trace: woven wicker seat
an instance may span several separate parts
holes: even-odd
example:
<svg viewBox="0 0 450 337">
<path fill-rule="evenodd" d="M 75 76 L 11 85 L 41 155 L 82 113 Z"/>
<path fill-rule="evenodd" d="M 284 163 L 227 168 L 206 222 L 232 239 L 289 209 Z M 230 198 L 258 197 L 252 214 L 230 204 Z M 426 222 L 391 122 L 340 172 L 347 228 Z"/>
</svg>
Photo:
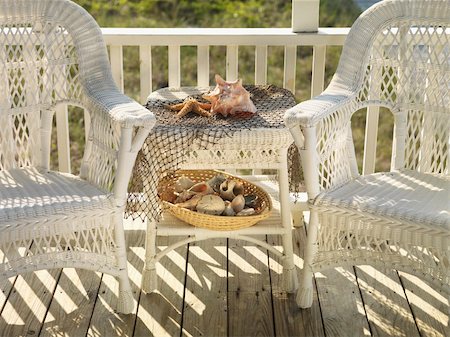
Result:
<svg viewBox="0 0 450 337">
<path fill-rule="evenodd" d="M 128 182 L 137 153 L 155 122 L 153 114 L 131 99 L 121 94 L 114 83 L 101 31 L 92 17 L 81 7 L 67 0 L 1 0 L 0 5 L 0 87 L 2 94 L 0 101 L 0 241 L 0 279 L 40 269 L 76 267 L 108 273 L 118 278 L 119 286 L 117 310 L 126 314 L 133 311 L 134 301 L 128 278 L 125 241 L 122 220 Z M 90 126 L 79 176 L 50 170 L 51 131 L 55 112 L 63 113 L 65 103 L 85 108 Z"/>
<path fill-rule="evenodd" d="M 442 0 L 421 1 L 415 0 L 385 0 L 375 5 L 362 14 L 354 24 L 347 38 L 336 73 L 327 89 L 320 95 L 285 112 L 285 122 L 291 132 L 300 151 L 311 211 L 301 288 L 298 293 L 297 302 L 302 308 L 312 305 L 312 273 L 329 267 L 360 264 L 387 266 L 423 277 L 441 289 L 450 291 L 450 185 L 449 172 L 450 142 L 450 2 Z M 394 117 L 394 131 L 391 166 L 390 172 L 369 174 L 365 176 L 359 176 L 350 122 L 353 112 L 370 106 L 381 106 L 389 109 Z"/>
<path fill-rule="evenodd" d="M 8 241 L 3 234 L 11 229 L 11 223 L 17 223 L 18 227 L 22 221 L 30 218 L 43 221 L 52 216 L 80 216 L 79 212 L 110 212 L 114 205 L 113 194 L 107 193 L 84 180 L 72 175 L 56 172 L 46 172 L 30 167 L 5 171 L 0 171 L 0 224 L 5 226 L 0 229 L 0 242 Z"/>
<path fill-rule="evenodd" d="M 318 195 L 314 202 L 315 207 L 330 208 L 334 207 L 352 212 L 389 218 L 393 221 L 400 219 L 404 222 L 419 223 L 424 230 L 431 229 L 435 226 L 450 230 L 450 210 L 449 203 L 450 177 L 444 179 L 438 175 L 406 170 L 398 172 L 378 173 L 359 177 L 339 187 Z"/>
</svg>

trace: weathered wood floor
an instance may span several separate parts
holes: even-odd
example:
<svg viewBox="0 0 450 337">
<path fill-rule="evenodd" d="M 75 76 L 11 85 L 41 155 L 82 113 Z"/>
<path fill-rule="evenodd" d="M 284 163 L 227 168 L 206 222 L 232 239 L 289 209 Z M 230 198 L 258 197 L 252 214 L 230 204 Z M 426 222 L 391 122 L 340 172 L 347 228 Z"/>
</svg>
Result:
<svg viewBox="0 0 450 337">
<path fill-rule="evenodd" d="M 338 269 L 316 275 L 316 293 L 312 309 L 302 310 L 296 308 L 293 295 L 288 295 L 280 291 L 280 264 L 262 249 L 247 243 L 224 239 L 205 241 L 174 251 L 163 259 L 158 268 L 160 291 L 149 295 L 141 293 L 139 289 L 144 252 L 144 228 L 138 223 L 132 223 L 127 230 L 129 272 L 138 305 L 137 314 L 121 315 L 115 313 L 108 304 L 116 299 L 117 283 L 113 278 L 92 272 L 70 269 L 36 272 L 1 283 L 0 302 L 0 336 L 258 336 L 450 336 L 448 298 L 412 276 L 391 271 L 378 270 L 365 266 L 348 269 Z M 304 228 L 295 229 L 296 267 L 303 265 L 300 250 L 304 236 Z M 268 237 L 269 242 L 279 246 L 277 237 Z M 160 239 L 160 248 L 169 244 L 169 239 Z"/>
</svg>

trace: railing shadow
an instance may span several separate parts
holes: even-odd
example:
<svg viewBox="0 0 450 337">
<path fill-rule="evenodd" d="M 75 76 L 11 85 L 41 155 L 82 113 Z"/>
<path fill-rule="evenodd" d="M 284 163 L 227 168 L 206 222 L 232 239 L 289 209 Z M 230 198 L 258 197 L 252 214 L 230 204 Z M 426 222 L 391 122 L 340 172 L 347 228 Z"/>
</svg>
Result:
<svg viewBox="0 0 450 337">
<path fill-rule="evenodd" d="M 159 290 L 147 295 L 140 291 L 141 272 L 144 265 L 144 246 L 145 230 L 127 230 L 129 271 L 138 308 L 136 313 L 129 315 L 117 314 L 109 304 L 117 300 L 117 281 L 99 273 L 69 268 L 38 271 L 0 282 L 0 336 L 26 335 L 55 336 L 101 335 L 116 336 L 166 336 L 179 335 L 182 328 L 184 335 L 202 336 L 212 331 L 223 336 L 240 331 L 236 326 L 246 326 L 251 315 L 235 301 L 238 293 L 244 301 L 246 296 L 255 297 L 266 291 L 273 305 L 267 311 L 261 310 L 256 314 L 274 320 L 286 319 L 284 323 L 275 322 L 280 326 L 295 327 L 296 331 L 289 331 L 293 335 L 300 335 L 313 323 L 289 321 L 289 314 L 297 320 L 317 317 L 298 313 L 314 312 L 318 305 L 326 336 L 341 336 L 350 331 L 366 334 L 383 334 L 393 336 L 445 336 L 449 326 L 449 304 L 446 295 L 408 274 L 389 271 L 363 266 L 355 268 L 337 269 L 316 275 L 318 300 L 312 309 L 301 310 L 295 307 L 295 296 L 280 291 L 281 273 L 281 260 L 268 255 L 265 250 L 240 241 L 233 241 L 228 247 L 226 239 L 208 240 L 180 248 L 164 257 L 158 267 Z M 300 273 L 301 244 L 295 246 L 295 258 Z M 170 243 L 166 237 L 157 242 L 160 250 Z M 259 332 L 268 335 L 274 332 L 270 324 Z M 317 336 L 325 334 L 315 322 Z M 277 335 L 283 335 L 279 327 L 274 329 Z M 277 311 L 288 313 L 284 318 Z"/>
</svg>

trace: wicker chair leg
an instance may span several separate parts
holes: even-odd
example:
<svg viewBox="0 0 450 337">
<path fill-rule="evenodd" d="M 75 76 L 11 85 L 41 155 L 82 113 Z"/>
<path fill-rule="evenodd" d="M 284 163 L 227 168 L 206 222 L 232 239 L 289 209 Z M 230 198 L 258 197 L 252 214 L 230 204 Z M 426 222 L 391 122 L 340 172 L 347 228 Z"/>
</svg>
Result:
<svg viewBox="0 0 450 337">
<path fill-rule="evenodd" d="M 311 269 L 309 268 L 305 268 L 302 273 L 301 280 L 301 284 L 299 289 L 298 290 L 296 298 L 297 305 L 301 308 L 309 308 L 312 306 L 313 298 L 313 293 L 312 276 L 313 274 Z"/>
<path fill-rule="evenodd" d="M 318 216 L 317 211 L 311 210 L 310 223 L 308 227 L 307 240 L 305 249 L 304 266 L 301 277 L 301 283 L 300 287 L 298 291 L 296 300 L 299 307 L 304 308 L 308 308 L 312 306 L 313 296 L 313 285 L 312 281 L 313 273 L 312 262 L 313 264 L 314 257 L 317 252 L 317 247 L 316 240 L 317 242 L 318 224 Z"/>
<path fill-rule="evenodd" d="M 129 280 L 128 276 L 127 265 L 126 246 L 123 227 L 123 221 L 122 212 L 116 214 L 114 219 L 115 223 L 115 237 L 117 245 L 117 254 L 118 266 L 120 273 L 118 276 L 119 288 L 119 294 L 117 306 L 117 311 L 124 314 L 129 314 L 133 312 L 135 308 L 135 303 Z"/>
<path fill-rule="evenodd" d="M 130 314 L 134 312 L 135 306 L 135 302 L 132 290 L 130 284 L 127 271 L 123 269 L 121 274 L 118 278 L 119 284 L 119 296 L 117 304 L 117 311 L 124 314 Z"/>
</svg>

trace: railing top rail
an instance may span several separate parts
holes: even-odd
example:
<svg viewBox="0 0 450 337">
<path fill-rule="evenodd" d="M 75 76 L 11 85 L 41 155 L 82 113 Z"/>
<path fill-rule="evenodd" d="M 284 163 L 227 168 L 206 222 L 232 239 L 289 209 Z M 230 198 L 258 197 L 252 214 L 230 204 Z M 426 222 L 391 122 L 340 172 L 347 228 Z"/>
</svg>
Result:
<svg viewBox="0 0 450 337">
<path fill-rule="evenodd" d="M 343 45 L 350 28 L 319 28 L 318 32 L 312 33 L 294 33 L 291 28 L 101 28 L 106 44 L 131 45 L 228 45 L 274 45 L 305 45 L 309 46 L 320 45 Z"/>
</svg>

